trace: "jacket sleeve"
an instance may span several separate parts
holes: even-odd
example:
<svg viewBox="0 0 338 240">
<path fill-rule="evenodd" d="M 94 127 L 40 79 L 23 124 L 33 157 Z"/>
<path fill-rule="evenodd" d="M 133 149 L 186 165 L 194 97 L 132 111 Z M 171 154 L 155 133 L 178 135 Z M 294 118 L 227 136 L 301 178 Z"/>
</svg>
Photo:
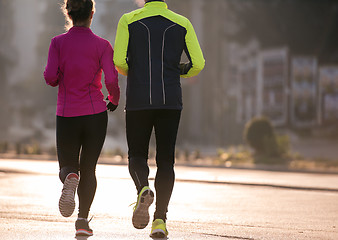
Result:
<svg viewBox="0 0 338 240">
<path fill-rule="evenodd" d="M 44 73 L 44 78 L 47 84 L 54 87 L 59 85 L 59 78 L 62 74 L 59 70 L 59 56 L 58 52 L 56 48 L 55 39 L 53 38 L 50 45 L 49 50 L 48 58 Z"/>
<path fill-rule="evenodd" d="M 107 44 L 103 53 L 101 60 L 101 66 L 103 70 L 105 78 L 105 84 L 109 94 L 108 97 L 109 101 L 113 103 L 114 105 L 118 105 L 119 104 L 120 94 L 120 89 L 118 83 L 118 73 L 116 69 L 115 68 L 113 61 L 114 52 L 110 43 L 108 41 Z"/>
<path fill-rule="evenodd" d="M 205 60 L 201 49 L 194 29 L 190 21 L 186 20 L 188 21 L 186 29 L 187 31 L 185 39 L 186 43 L 186 48 L 188 57 L 191 62 L 188 64 L 186 64 L 185 69 L 188 65 L 190 69 L 182 72 L 186 74 L 181 74 L 181 77 L 186 78 L 192 77 L 198 75 L 200 71 L 204 68 L 205 64 Z"/>
<path fill-rule="evenodd" d="M 120 20 L 118 24 L 114 48 L 115 49 L 114 60 L 115 65 L 119 73 L 124 75 L 127 76 L 128 74 L 127 52 L 128 48 L 129 40 L 129 33 L 127 20 L 125 15 L 123 15 Z"/>
</svg>

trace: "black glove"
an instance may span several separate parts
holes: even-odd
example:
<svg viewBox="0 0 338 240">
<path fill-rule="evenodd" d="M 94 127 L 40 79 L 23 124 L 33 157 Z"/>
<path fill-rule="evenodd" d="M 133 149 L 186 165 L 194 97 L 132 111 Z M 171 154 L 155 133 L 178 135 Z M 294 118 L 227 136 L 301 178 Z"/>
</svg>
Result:
<svg viewBox="0 0 338 240">
<path fill-rule="evenodd" d="M 192 67 L 192 63 L 190 62 L 186 63 L 180 63 L 179 65 L 180 71 L 180 75 L 184 75 L 188 73 L 188 72 Z"/>
<path fill-rule="evenodd" d="M 107 109 L 112 112 L 116 110 L 118 106 L 119 105 L 114 105 L 113 103 L 109 102 L 107 105 Z"/>
</svg>

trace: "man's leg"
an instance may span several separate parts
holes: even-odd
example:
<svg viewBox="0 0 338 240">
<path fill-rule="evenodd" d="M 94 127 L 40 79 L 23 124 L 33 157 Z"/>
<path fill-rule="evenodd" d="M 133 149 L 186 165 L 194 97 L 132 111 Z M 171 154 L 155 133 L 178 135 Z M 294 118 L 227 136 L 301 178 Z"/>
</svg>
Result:
<svg viewBox="0 0 338 240">
<path fill-rule="evenodd" d="M 153 110 L 141 110 L 139 111 L 126 111 L 126 131 L 128 147 L 129 171 L 137 189 L 138 193 L 141 191 L 144 186 L 149 186 L 148 178 L 149 174 L 148 159 L 148 155 L 149 143 L 153 126 Z"/>
<path fill-rule="evenodd" d="M 149 207 L 152 203 L 154 198 L 154 193 L 150 190 L 148 181 L 149 169 L 147 161 L 148 161 L 148 156 L 149 142 L 153 126 L 153 110 L 145 110 L 143 111 L 127 111 L 126 118 L 127 138 L 129 150 L 128 152 L 129 162 L 129 171 L 137 189 L 138 193 L 137 201 L 133 213 L 132 222 L 134 227 L 138 229 L 142 229 L 146 227 L 149 222 L 150 217 L 149 214 Z"/>
<path fill-rule="evenodd" d="M 177 135 L 180 119 L 181 114 L 181 110 L 157 110 L 155 121 L 156 150 L 156 155 L 157 171 L 155 179 L 156 201 L 156 209 L 154 215 L 154 219 L 161 219 L 166 221 L 166 215 L 168 206 L 171 196 L 174 184 L 175 178 L 174 168 L 175 156 L 175 148 Z"/>
</svg>

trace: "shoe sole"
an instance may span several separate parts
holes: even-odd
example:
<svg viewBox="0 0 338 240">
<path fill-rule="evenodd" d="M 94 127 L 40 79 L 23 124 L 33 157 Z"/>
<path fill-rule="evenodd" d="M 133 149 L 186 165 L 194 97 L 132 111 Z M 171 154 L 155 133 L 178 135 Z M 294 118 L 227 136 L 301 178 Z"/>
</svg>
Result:
<svg viewBox="0 0 338 240">
<path fill-rule="evenodd" d="M 167 238 L 167 234 L 161 229 L 155 229 L 150 235 L 151 238 Z"/>
<path fill-rule="evenodd" d="M 59 202 L 59 210 L 62 216 L 65 217 L 69 217 L 73 214 L 75 207 L 75 194 L 77 186 L 78 186 L 79 180 L 77 177 L 67 177 L 64 183 L 64 184 L 61 196 Z"/>
<path fill-rule="evenodd" d="M 145 191 L 144 191 L 141 196 L 139 202 L 139 203 L 133 214 L 132 221 L 134 227 L 138 229 L 142 229 L 146 227 L 148 225 L 150 217 L 149 214 L 148 210 L 154 199 L 154 193 L 149 189 Z"/>
<path fill-rule="evenodd" d="M 88 232 L 88 231 L 84 229 L 80 229 L 76 231 L 76 236 L 93 236 L 93 233 L 92 232 Z"/>
</svg>

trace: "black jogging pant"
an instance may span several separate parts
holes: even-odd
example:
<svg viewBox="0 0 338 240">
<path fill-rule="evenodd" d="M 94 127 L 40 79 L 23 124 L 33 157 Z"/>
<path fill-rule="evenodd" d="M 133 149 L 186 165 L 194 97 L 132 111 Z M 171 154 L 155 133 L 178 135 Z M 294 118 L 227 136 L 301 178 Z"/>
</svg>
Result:
<svg viewBox="0 0 338 240">
<path fill-rule="evenodd" d="M 176 139 L 181 115 L 181 110 L 155 109 L 157 110 L 148 110 L 126 111 L 126 130 L 128 146 L 129 171 L 139 194 L 144 186 L 149 186 L 148 178 L 149 174 L 148 159 L 149 143 L 153 127 L 155 131 L 156 147 L 156 158 L 157 170 L 155 179 L 156 201 L 156 209 L 154 215 L 154 219 L 161 219 L 166 220 L 166 215 L 174 184 L 175 178 L 174 168 Z"/>
<path fill-rule="evenodd" d="M 61 181 L 64 182 L 67 175 L 73 172 L 80 175 L 80 182 L 77 190 L 79 201 L 79 212 L 78 216 L 82 218 L 87 218 L 89 213 L 90 207 L 93 201 L 96 190 L 97 183 L 95 173 L 96 165 L 104 143 L 106 135 L 107 123 L 107 111 L 98 114 L 75 117 L 65 117 L 57 116 L 56 132 L 57 146 L 57 152 L 60 170 L 59 176 Z"/>
</svg>

